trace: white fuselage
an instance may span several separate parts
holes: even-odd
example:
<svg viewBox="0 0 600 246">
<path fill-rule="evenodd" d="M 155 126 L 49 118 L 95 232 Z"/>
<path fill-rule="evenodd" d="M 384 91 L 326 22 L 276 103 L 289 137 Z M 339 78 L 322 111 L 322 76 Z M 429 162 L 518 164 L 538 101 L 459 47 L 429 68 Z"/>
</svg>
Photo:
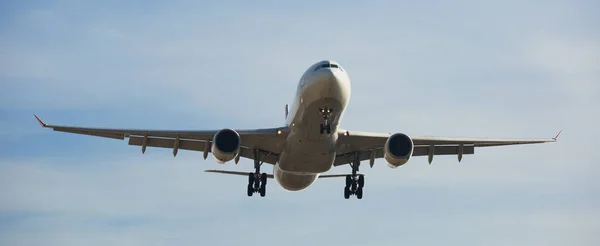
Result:
<svg viewBox="0 0 600 246">
<path fill-rule="evenodd" d="M 323 61 L 313 65 L 304 73 L 299 82 L 296 96 L 291 106 L 290 111 L 286 119 L 286 123 L 290 130 L 278 162 L 274 168 L 275 179 L 285 190 L 296 191 L 305 189 L 315 181 L 320 173 L 327 172 L 333 165 L 336 154 L 337 130 L 344 111 L 349 101 L 351 92 L 349 77 L 343 68 L 333 61 Z M 332 134 L 320 133 L 320 126 L 325 122 L 320 109 L 327 108 L 332 109 L 328 122 Z"/>
</svg>

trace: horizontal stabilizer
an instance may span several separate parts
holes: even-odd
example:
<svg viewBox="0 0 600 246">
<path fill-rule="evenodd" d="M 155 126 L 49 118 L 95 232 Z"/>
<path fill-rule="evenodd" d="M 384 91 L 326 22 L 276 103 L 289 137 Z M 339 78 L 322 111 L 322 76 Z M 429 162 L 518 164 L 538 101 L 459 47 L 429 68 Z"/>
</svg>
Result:
<svg viewBox="0 0 600 246">
<path fill-rule="evenodd" d="M 214 173 L 226 174 L 233 175 L 244 176 L 249 177 L 247 176 L 251 173 L 247 172 L 232 171 L 220 170 L 205 170 L 205 172 Z M 345 177 L 348 175 L 352 175 L 350 174 L 331 174 L 327 175 L 320 175 L 319 178 L 334 178 Z M 271 174 L 267 174 L 267 178 L 273 178 L 275 177 Z M 358 174 L 361 175 L 365 175 L 363 174 Z"/>
<path fill-rule="evenodd" d="M 251 172 L 241 172 L 235 171 L 217 170 L 205 170 L 205 172 L 216 173 L 226 174 L 233 175 L 245 176 L 248 177 L 250 173 Z M 273 178 L 273 175 L 271 174 L 267 174 L 267 178 Z"/>
<path fill-rule="evenodd" d="M 345 177 L 349 175 L 352 175 L 350 174 L 332 174 L 328 175 L 320 175 L 319 178 L 338 178 Z M 365 175 L 363 174 L 357 174 L 360 175 Z"/>
</svg>

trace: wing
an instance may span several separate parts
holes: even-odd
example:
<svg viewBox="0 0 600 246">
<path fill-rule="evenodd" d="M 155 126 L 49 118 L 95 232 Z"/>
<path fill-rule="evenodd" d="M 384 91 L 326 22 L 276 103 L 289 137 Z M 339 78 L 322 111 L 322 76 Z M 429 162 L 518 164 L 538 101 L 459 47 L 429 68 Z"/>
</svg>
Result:
<svg viewBox="0 0 600 246">
<path fill-rule="evenodd" d="M 548 139 L 508 139 L 464 138 L 433 137 L 423 136 L 410 136 L 414 144 L 413 156 L 428 156 L 430 164 L 434 155 L 457 155 L 460 162 L 463 154 L 474 154 L 474 149 L 478 147 L 504 146 L 509 145 L 535 144 L 539 143 L 556 142 L 562 130 L 554 138 Z M 372 167 L 374 159 L 383 158 L 384 154 L 383 149 L 385 143 L 391 134 L 372 133 L 362 132 L 352 132 L 343 130 L 338 132 L 339 137 L 336 149 L 337 156 L 334 165 L 337 166 L 351 163 L 357 154 L 360 161 L 369 160 Z"/>
<path fill-rule="evenodd" d="M 210 147 L 212 143 L 212 139 L 219 130 L 205 130 L 201 131 L 189 130 L 160 130 L 126 129 L 96 128 L 70 126 L 52 125 L 44 123 L 40 118 L 34 115 L 37 120 L 43 127 L 52 129 L 56 131 L 117 139 L 123 140 L 129 137 L 129 145 L 142 146 L 142 152 L 145 152 L 146 147 L 151 147 L 168 148 L 173 149 L 173 155 L 177 154 L 178 149 L 197 151 L 203 151 L 205 160 L 210 151 Z M 287 128 L 277 128 L 246 130 L 236 130 L 240 136 L 241 140 L 241 147 L 239 156 L 250 159 L 254 159 L 254 149 L 261 151 L 261 161 L 272 164 L 276 163 L 283 147 L 284 142 L 288 132 Z"/>
</svg>

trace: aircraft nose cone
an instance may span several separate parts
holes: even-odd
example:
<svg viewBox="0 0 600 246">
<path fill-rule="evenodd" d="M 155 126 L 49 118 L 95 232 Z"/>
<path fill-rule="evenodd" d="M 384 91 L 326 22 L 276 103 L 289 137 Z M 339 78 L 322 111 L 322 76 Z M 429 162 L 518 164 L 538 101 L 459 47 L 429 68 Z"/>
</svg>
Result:
<svg viewBox="0 0 600 246">
<path fill-rule="evenodd" d="M 334 70 L 330 69 L 323 69 L 320 72 L 319 70 L 318 81 L 316 85 L 317 90 L 319 90 L 321 95 L 330 97 L 331 96 L 338 93 L 342 89 L 342 85 L 341 80 L 338 73 Z"/>
<path fill-rule="evenodd" d="M 327 68 L 328 69 L 321 69 L 324 70 L 320 72 L 320 80 L 324 82 L 325 83 L 335 83 L 337 80 L 337 76 L 335 71 L 331 69 Z"/>
</svg>

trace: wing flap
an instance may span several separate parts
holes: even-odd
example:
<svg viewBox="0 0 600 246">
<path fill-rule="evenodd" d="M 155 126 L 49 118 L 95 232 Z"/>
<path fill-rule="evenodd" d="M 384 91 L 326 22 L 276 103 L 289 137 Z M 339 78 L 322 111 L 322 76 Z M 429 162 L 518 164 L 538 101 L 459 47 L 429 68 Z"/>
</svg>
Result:
<svg viewBox="0 0 600 246">
<path fill-rule="evenodd" d="M 208 141 L 190 140 L 181 140 L 180 138 L 178 148 L 183 150 L 200 151 L 204 152 L 207 142 Z M 172 149 L 175 145 L 175 139 L 163 138 L 152 138 L 147 138 L 146 146 L 149 147 L 167 148 Z M 271 153 L 267 151 L 262 150 L 261 161 L 271 164 L 275 164 L 278 160 L 278 154 Z M 239 156 L 250 159 L 254 159 L 254 152 L 251 148 L 242 147 L 240 149 Z M 144 137 L 134 136 L 130 136 L 128 144 L 134 146 L 143 146 Z M 208 148 L 209 153 L 211 148 Z"/>
<path fill-rule="evenodd" d="M 554 138 L 542 139 L 515 139 L 507 138 L 503 139 L 497 138 L 462 138 L 440 137 L 416 136 L 410 136 L 415 146 L 412 156 L 429 156 L 430 151 L 430 146 L 434 146 L 432 155 L 458 155 L 459 162 L 464 154 L 474 154 L 475 147 L 486 147 L 543 143 L 556 142 L 562 130 Z M 338 142 L 336 148 L 337 155 L 334 164 L 335 166 L 347 164 L 354 160 L 355 156 L 358 152 L 358 159 L 362 161 L 373 159 L 383 158 L 383 148 L 387 140 L 392 134 L 386 133 L 375 133 L 340 130 L 338 133 Z M 461 146 L 463 152 L 459 154 Z"/>
<path fill-rule="evenodd" d="M 441 145 L 452 146 L 457 146 L 461 144 L 466 145 L 472 145 L 475 147 L 487 147 L 511 145 L 531 144 L 535 144 L 552 142 L 556 142 L 560 132 L 556 137 L 545 139 L 514 139 L 508 138 L 504 139 L 494 138 L 463 138 L 441 137 L 417 136 L 410 136 L 415 146 L 428 146 L 432 145 L 437 146 Z M 375 149 L 383 147 L 383 146 L 391 134 L 360 132 L 341 130 L 338 134 L 338 141 L 337 152 L 345 153 L 371 149 Z"/>
<path fill-rule="evenodd" d="M 556 139 L 503 139 L 469 138 L 454 138 L 432 137 L 414 136 L 410 136 L 413 141 L 415 145 L 453 145 L 466 144 L 473 145 L 477 147 L 501 146 L 506 145 L 529 144 L 533 144 L 551 142 L 556 142 Z"/>
<path fill-rule="evenodd" d="M 279 155 L 274 153 L 263 150 L 261 150 L 261 153 L 260 158 L 262 162 L 271 164 L 275 165 L 279 159 Z M 254 160 L 255 157 L 254 152 L 252 149 L 242 147 L 240 150 L 239 155 L 242 157 Z"/>
<path fill-rule="evenodd" d="M 206 141 L 186 140 L 179 140 L 179 149 L 191 150 L 196 151 L 203 151 L 206 145 Z M 175 139 L 159 138 L 148 138 L 147 141 L 146 146 L 150 147 L 169 148 L 173 148 L 175 145 Z M 130 136 L 129 141 L 129 145 L 139 146 L 143 146 L 143 137 Z"/>
<path fill-rule="evenodd" d="M 459 155 L 459 146 L 434 146 L 434 155 Z M 362 161 L 369 160 L 371 156 L 371 152 L 374 151 L 374 158 L 376 159 L 384 157 L 383 148 L 378 149 L 370 150 L 359 151 L 359 160 Z M 355 152 L 351 152 L 337 155 L 334 162 L 334 166 L 338 166 L 347 164 L 353 161 Z M 429 153 L 429 146 L 415 146 L 413 152 L 413 156 L 427 156 Z M 463 148 L 463 155 L 470 154 L 474 154 L 475 146 L 471 145 L 465 145 Z"/>
<path fill-rule="evenodd" d="M 459 146 L 434 146 L 434 154 L 437 155 L 455 155 L 459 154 Z M 413 153 L 413 156 L 427 156 L 429 153 L 429 146 L 415 146 Z M 474 154 L 474 149 L 475 149 L 473 145 L 467 145 L 463 147 L 463 154 Z"/>
</svg>

